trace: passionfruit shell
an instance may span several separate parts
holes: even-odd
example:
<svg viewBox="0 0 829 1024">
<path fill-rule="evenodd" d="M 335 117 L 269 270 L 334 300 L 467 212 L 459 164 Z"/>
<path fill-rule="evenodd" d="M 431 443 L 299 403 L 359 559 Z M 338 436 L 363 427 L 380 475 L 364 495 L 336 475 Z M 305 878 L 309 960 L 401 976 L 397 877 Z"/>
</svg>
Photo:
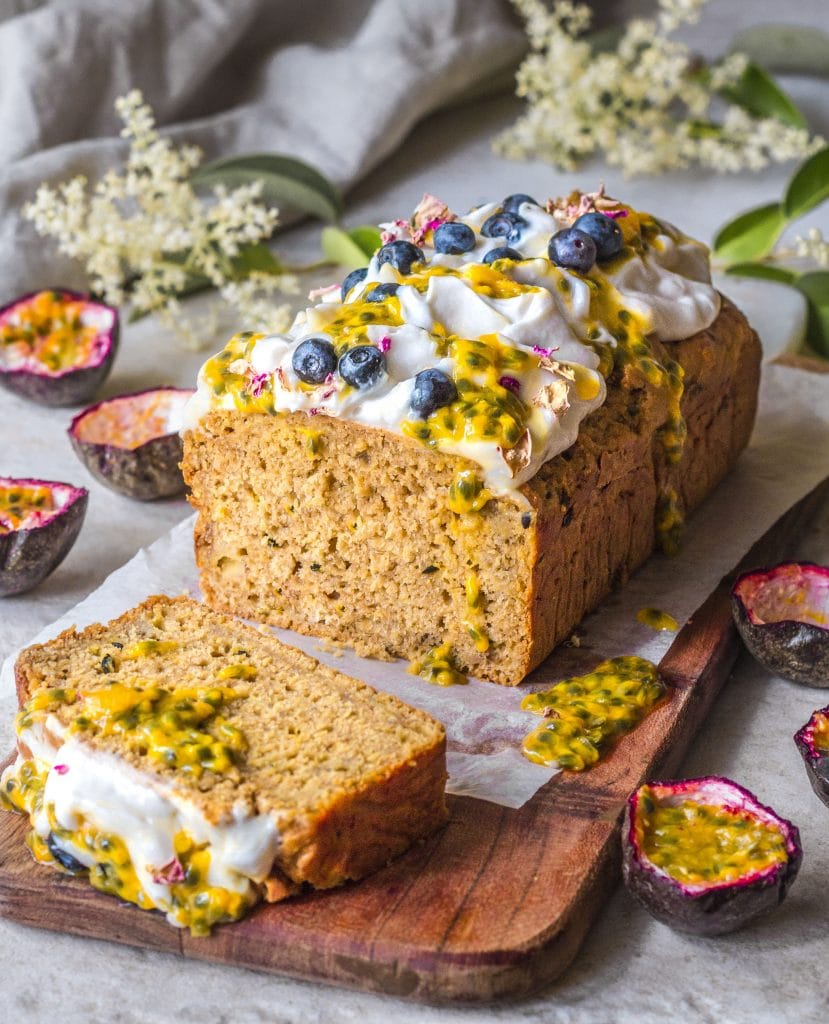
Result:
<svg viewBox="0 0 829 1024">
<path fill-rule="evenodd" d="M 807 722 L 794 736 L 794 740 L 803 758 L 809 780 L 815 793 L 823 803 L 829 806 L 829 706 L 815 711 Z M 817 742 L 817 733 L 826 731 L 827 744 L 825 748 Z"/>
<path fill-rule="evenodd" d="M 161 387 L 118 396 L 95 404 L 82 411 L 72 420 L 68 433 L 75 452 L 93 476 L 108 487 L 133 499 L 148 501 L 184 494 L 185 486 L 180 467 L 183 451 L 179 427 L 183 407 L 194 393 L 192 389 Z"/>
<path fill-rule="evenodd" d="M 721 935 L 737 930 L 753 919 L 772 910 L 783 901 L 799 869 L 802 858 L 802 848 L 797 827 L 760 802 L 753 793 L 729 779 L 717 775 L 685 780 L 644 783 L 627 800 L 622 836 L 624 882 L 629 891 L 656 919 L 676 930 L 702 936 Z M 691 801 L 744 812 L 778 829 L 784 838 L 786 858 L 761 869 L 752 869 L 736 880 L 689 883 L 680 882 L 650 860 L 638 841 L 636 826 L 643 810 L 642 801 L 647 794 L 658 801 Z"/>
<path fill-rule="evenodd" d="M 118 311 L 113 307 L 92 299 L 86 295 L 64 288 L 51 288 L 28 293 L 0 307 L 0 332 L 23 307 L 30 306 L 41 296 L 52 295 L 61 303 L 82 303 L 89 323 L 85 325 L 95 327 L 96 333 L 86 354 L 76 353 L 75 360 L 67 366 L 52 367 L 33 351 L 24 356 L 0 339 L 0 385 L 7 389 L 33 401 L 53 407 L 80 405 L 93 398 L 109 374 L 118 348 L 120 327 Z"/>
<path fill-rule="evenodd" d="M 829 568 L 809 562 L 785 562 L 774 566 L 744 573 L 735 581 L 731 594 L 734 620 L 746 646 L 758 662 L 775 675 L 802 684 L 823 688 L 829 687 Z"/>
<path fill-rule="evenodd" d="M 47 488 L 53 497 L 55 508 L 25 518 L 19 527 L 11 528 L 4 527 L 0 533 L 0 596 L 9 596 L 22 593 L 35 587 L 54 571 L 74 545 L 84 520 L 88 501 L 88 490 L 68 483 L 24 478 L 0 477 L 0 492 L 6 493 L 17 488 Z"/>
</svg>

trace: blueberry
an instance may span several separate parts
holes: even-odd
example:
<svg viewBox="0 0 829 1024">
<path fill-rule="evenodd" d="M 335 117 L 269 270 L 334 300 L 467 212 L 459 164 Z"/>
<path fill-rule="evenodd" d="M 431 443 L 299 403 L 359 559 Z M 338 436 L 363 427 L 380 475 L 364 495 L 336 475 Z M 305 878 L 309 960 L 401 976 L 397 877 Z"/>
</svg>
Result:
<svg viewBox="0 0 829 1024">
<path fill-rule="evenodd" d="M 307 384 L 322 384 L 328 376 L 334 372 L 337 366 L 337 356 L 333 345 L 326 339 L 319 337 L 312 337 L 302 342 L 294 351 L 292 358 L 292 367 L 298 378 Z"/>
<path fill-rule="evenodd" d="M 502 203 L 502 208 L 505 213 L 517 214 L 519 208 L 522 203 L 528 203 L 536 206 L 540 206 L 534 198 L 526 194 L 514 194 L 505 198 Z"/>
<path fill-rule="evenodd" d="M 526 221 L 513 213 L 501 212 L 492 215 L 485 221 L 481 229 L 481 234 L 487 238 L 506 237 L 507 241 L 512 242 L 520 241 L 521 235 L 521 229 L 526 226 Z"/>
<path fill-rule="evenodd" d="M 574 222 L 573 227 L 591 236 L 596 246 L 598 260 L 603 261 L 611 259 L 621 251 L 624 245 L 624 240 L 622 232 L 615 220 L 601 213 L 593 212 L 582 215 Z"/>
<path fill-rule="evenodd" d="M 550 261 L 557 266 L 575 270 L 584 273 L 588 272 L 596 261 L 597 249 L 596 244 L 591 236 L 578 228 L 571 227 L 558 232 L 551 237 L 548 246 L 548 253 Z"/>
<path fill-rule="evenodd" d="M 434 231 L 434 247 L 437 253 L 458 255 L 468 252 L 475 247 L 475 232 L 468 226 L 460 222 L 446 222 L 437 227 Z"/>
<path fill-rule="evenodd" d="M 385 360 L 381 352 L 376 348 L 370 345 L 360 345 L 348 350 L 341 356 L 338 367 L 340 375 L 347 384 L 359 389 L 367 389 L 376 383 L 385 368 Z"/>
<path fill-rule="evenodd" d="M 365 302 L 378 302 L 387 297 L 396 295 L 400 285 L 396 283 L 380 283 L 369 288 L 362 297 Z"/>
<path fill-rule="evenodd" d="M 416 376 L 410 402 L 410 407 L 417 416 L 424 419 L 438 409 L 451 404 L 456 399 L 458 394 L 456 386 L 452 379 L 439 369 L 430 368 L 419 372 Z"/>
<path fill-rule="evenodd" d="M 522 254 L 510 247 L 498 247 L 489 251 L 483 258 L 483 262 L 490 265 L 493 261 L 501 259 L 522 260 L 523 258 Z"/>
<path fill-rule="evenodd" d="M 341 301 L 345 302 L 348 294 L 355 286 L 365 280 L 368 271 L 367 268 L 359 268 L 350 272 L 343 281 L 341 287 Z"/>
<path fill-rule="evenodd" d="M 380 248 L 376 255 L 378 266 L 389 263 L 403 275 L 410 274 L 413 263 L 425 261 L 424 253 L 419 247 L 410 242 L 402 240 L 396 240 L 387 243 Z"/>
<path fill-rule="evenodd" d="M 63 849 L 58 845 L 52 832 L 47 835 L 46 843 L 49 851 L 58 863 L 68 871 L 74 874 L 80 874 L 87 870 L 86 866 L 79 861 L 71 854 Z"/>
</svg>

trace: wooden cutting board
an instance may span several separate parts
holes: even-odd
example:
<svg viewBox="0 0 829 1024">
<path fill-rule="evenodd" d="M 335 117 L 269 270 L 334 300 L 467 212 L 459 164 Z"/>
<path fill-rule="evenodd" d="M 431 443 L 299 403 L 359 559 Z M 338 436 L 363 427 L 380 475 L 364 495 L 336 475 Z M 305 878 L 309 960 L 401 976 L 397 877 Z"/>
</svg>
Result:
<svg viewBox="0 0 829 1024">
<path fill-rule="evenodd" d="M 552 980 L 569 964 L 619 875 L 619 824 L 626 796 L 646 778 L 670 776 L 676 769 L 732 667 L 741 647 L 729 611 L 730 576 L 714 591 L 679 634 L 659 666 L 673 696 L 622 741 L 605 761 L 583 774 L 562 774 L 549 781 L 523 808 L 513 810 L 471 798 L 450 797 L 450 821 L 444 830 L 367 880 L 327 893 L 313 893 L 273 906 L 260 906 L 242 922 L 217 928 L 211 938 L 197 938 L 168 926 L 160 914 L 140 911 L 92 889 L 87 884 L 33 863 L 24 844 L 26 821 L 10 814 L 0 815 L 0 914 L 20 923 L 223 963 L 430 1001 L 483 1001 L 522 995 Z M 829 493 L 827 480 L 781 519 L 750 551 L 740 566 L 757 566 L 783 559 Z M 552 682 L 574 671 L 587 671 L 597 659 L 595 651 L 559 650 L 533 675 L 532 682 Z"/>
</svg>

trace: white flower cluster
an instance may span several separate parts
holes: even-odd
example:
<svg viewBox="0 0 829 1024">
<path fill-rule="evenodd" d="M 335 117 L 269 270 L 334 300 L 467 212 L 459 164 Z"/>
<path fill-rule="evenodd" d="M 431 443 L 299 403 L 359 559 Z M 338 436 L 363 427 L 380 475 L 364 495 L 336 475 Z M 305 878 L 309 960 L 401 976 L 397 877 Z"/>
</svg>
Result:
<svg viewBox="0 0 829 1024">
<path fill-rule="evenodd" d="M 821 267 L 829 267 L 829 242 L 818 228 L 811 228 L 805 237 L 800 235 L 794 239 L 794 252 L 797 257 L 815 262 Z"/>
<path fill-rule="evenodd" d="M 198 196 L 189 178 L 201 159 L 201 151 L 191 146 L 175 147 L 158 133 L 152 111 L 136 89 L 116 101 L 116 109 L 123 122 L 122 136 L 130 141 L 129 152 L 122 171 L 110 170 L 89 190 L 86 178 L 79 176 L 54 188 L 43 183 L 23 212 L 41 235 L 56 238 L 60 252 L 83 261 L 93 291 L 110 304 L 121 305 L 128 298 L 137 314 L 152 312 L 193 346 L 213 343 L 214 314 L 197 324 L 186 319 L 176 296 L 198 282 L 218 289 L 224 300 L 238 309 L 247 329 L 284 329 L 289 324 L 289 308 L 266 300 L 274 291 L 296 291 L 295 277 L 260 273 L 242 276 L 234 262 L 246 247 L 271 236 L 279 213 L 262 202 L 259 182 L 230 190 L 217 186 L 208 199 Z"/>
<path fill-rule="evenodd" d="M 531 52 L 517 71 L 517 94 L 529 101 L 525 113 L 495 143 L 498 152 L 513 159 L 543 159 L 571 171 L 585 158 L 599 151 L 611 165 L 620 167 L 625 175 L 656 174 L 697 163 L 723 173 L 762 168 L 770 163 L 804 156 L 821 143 L 803 129 L 791 127 L 775 119 L 752 117 L 739 107 L 719 100 L 718 91 L 738 81 L 746 66 L 745 58 L 733 54 L 711 68 L 702 68 L 685 45 L 668 37 L 681 25 L 695 22 L 708 0 L 660 0 L 656 18 L 632 20 L 625 25 L 615 50 L 594 49 L 584 34 L 592 19 L 588 5 L 570 0 L 557 0 L 550 7 L 542 0 L 512 0 L 526 22 Z M 722 115 L 716 122 L 712 116 L 722 102 Z"/>
</svg>

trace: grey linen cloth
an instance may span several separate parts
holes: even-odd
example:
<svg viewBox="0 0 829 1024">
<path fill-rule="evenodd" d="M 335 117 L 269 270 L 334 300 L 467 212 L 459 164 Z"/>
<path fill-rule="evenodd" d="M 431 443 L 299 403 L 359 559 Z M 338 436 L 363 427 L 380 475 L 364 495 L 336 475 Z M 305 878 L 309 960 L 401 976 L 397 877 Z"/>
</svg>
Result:
<svg viewBox="0 0 829 1024">
<path fill-rule="evenodd" d="M 340 185 L 347 188 L 392 151 L 421 117 L 510 70 L 524 50 L 524 37 L 505 0 L 173 0 L 0 0 L 0 302 L 31 289 L 53 285 L 84 286 L 80 268 L 58 255 L 52 242 L 39 239 L 19 211 L 43 180 L 58 182 L 81 173 L 94 181 L 125 152 L 113 101 L 133 88 L 140 88 L 154 109 L 158 122 L 174 138 L 202 146 L 208 158 L 263 151 L 291 154 L 310 163 Z"/>
</svg>

